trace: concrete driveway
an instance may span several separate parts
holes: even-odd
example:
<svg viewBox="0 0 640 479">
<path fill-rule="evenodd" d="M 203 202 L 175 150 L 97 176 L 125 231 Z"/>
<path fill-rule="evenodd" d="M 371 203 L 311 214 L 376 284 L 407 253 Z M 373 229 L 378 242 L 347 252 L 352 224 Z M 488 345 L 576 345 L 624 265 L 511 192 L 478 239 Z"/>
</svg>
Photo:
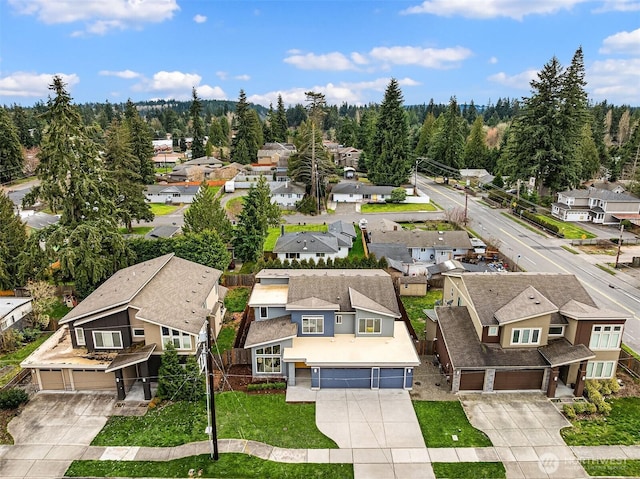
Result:
<svg viewBox="0 0 640 479">
<path fill-rule="evenodd" d="M 589 477 L 560 435 L 559 431 L 570 424 L 547 398 L 531 394 L 498 394 L 477 396 L 472 395 L 460 396 L 461 402 L 472 425 L 486 433 L 491 440 L 499 459 L 505 464 L 508 479 L 531 478 L 550 479 L 554 478 L 573 479 Z"/>
<path fill-rule="evenodd" d="M 14 446 L 0 446 L 0 478 L 61 478 L 72 461 L 81 457 L 95 436 L 102 428 L 113 411 L 115 400 L 113 394 L 41 393 L 34 396 L 19 416 L 10 421 L 8 428 L 14 439 Z"/>
</svg>

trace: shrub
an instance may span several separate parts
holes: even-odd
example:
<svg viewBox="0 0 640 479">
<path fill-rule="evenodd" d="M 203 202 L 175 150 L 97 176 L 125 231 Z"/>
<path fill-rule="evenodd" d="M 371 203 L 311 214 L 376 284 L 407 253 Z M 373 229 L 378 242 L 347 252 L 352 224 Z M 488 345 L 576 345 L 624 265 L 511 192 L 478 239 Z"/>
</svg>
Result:
<svg viewBox="0 0 640 479">
<path fill-rule="evenodd" d="M 563 412 L 566 417 L 571 420 L 576 418 L 576 411 L 573 404 L 565 404 L 563 407 Z"/>
<path fill-rule="evenodd" d="M 247 390 L 250 391 L 273 390 L 282 390 L 286 389 L 286 383 L 282 382 L 269 382 L 265 383 L 255 383 L 247 385 Z"/>
<path fill-rule="evenodd" d="M 28 402 L 28 395 L 25 391 L 21 389 L 14 388 L 0 392 L 0 409 L 14 409 L 24 403 Z"/>
<path fill-rule="evenodd" d="M 620 389 L 620 385 L 616 377 L 614 377 L 608 380 L 609 386 L 609 388 L 613 394 L 618 393 Z"/>
</svg>

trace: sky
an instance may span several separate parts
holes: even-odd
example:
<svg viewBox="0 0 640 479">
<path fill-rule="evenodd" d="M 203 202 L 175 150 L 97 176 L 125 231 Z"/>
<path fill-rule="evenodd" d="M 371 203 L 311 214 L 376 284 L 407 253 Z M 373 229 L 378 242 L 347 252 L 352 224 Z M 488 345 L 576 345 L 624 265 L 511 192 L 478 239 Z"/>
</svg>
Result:
<svg viewBox="0 0 640 479">
<path fill-rule="evenodd" d="M 330 105 L 380 103 L 391 77 L 398 80 L 406 104 L 447 103 L 453 95 L 461 105 L 473 100 L 478 106 L 493 103 L 499 98 L 523 98 L 531 95 L 530 82 L 553 56 L 566 68 L 578 47 L 583 47 L 588 95 L 591 101 L 640 106 L 640 0 L 261 0 L 0 0 L 0 104 L 29 106 L 48 99 L 53 75 L 62 76 L 75 103 L 108 101 L 114 103 L 160 99 L 190 100 L 193 86 L 201 99 L 237 100 L 242 89 L 250 102 L 268 106 L 281 95 L 286 106 L 304 103 L 306 91 L 322 92 Z"/>
</svg>

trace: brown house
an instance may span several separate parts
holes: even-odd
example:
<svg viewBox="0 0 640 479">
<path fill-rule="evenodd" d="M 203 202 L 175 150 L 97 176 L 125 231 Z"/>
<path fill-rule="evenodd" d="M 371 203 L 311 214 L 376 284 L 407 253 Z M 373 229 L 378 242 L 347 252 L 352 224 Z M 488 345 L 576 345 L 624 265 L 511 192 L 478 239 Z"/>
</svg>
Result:
<svg viewBox="0 0 640 479">
<path fill-rule="evenodd" d="M 151 382 L 156 380 L 162 354 L 167 343 L 172 343 L 180 356 L 197 355 L 206 336 L 208 322 L 215 338 L 218 334 L 224 312 L 222 301 L 227 289 L 218 284 L 221 271 L 168 254 L 118 271 L 63 318 L 60 322 L 61 328 L 33 353 L 21 363 L 21 367 L 32 370 L 33 382 L 42 390 L 113 390 L 121 400 L 136 381 L 141 381 L 146 399 L 151 399 Z"/>
<path fill-rule="evenodd" d="M 453 392 L 466 391 L 536 390 L 546 392 L 547 396 L 554 398 L 558 387 L 565 391 L 571 387 L 575 396 L 582 396 L 585 379 L 607 379 L 615 376 L 626 315 L 622 313 L 599 308 L 574 275 L 538 273 L 450 273 L 445 275 L 443 302 L 444 306 L 436 308 L 437 324 L 435 352 Z"/>
</svg>

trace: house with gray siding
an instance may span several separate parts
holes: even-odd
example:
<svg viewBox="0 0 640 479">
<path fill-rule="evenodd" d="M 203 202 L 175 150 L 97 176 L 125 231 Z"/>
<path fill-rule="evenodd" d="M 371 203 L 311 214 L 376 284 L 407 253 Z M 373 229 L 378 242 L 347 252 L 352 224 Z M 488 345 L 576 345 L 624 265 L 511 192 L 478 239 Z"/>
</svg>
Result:
<svg viewBox="0 0 640 479">
<path fill-rule="evenodd" d="M 616 225 L 625 219 L 640 225 L 640 199 L 617 190 L 610 190 L 593 187 L 586 189 L 576 189 L 559 192 L 557 202 L 552 204 L 552 215 L 564 221 L 585 221 L 608 225 Z"/>
<path fill-rule="evenodd" d="M 253 378 L 285 378 L 290 385 L 295 385 L 298 378 L 309 378 L 312 389 L 329 388 L 413 388 L 413 370 L 420 362 L 407 328 L 402 320 L 391 276 L 382 270 L 337 270 L 317 269 L 311 270 L 265 269 L 258 273 L 248 304 L 254 309 L 255 321 L 251 323 L 244 347 L 251 350 Z"/>
</svg>

